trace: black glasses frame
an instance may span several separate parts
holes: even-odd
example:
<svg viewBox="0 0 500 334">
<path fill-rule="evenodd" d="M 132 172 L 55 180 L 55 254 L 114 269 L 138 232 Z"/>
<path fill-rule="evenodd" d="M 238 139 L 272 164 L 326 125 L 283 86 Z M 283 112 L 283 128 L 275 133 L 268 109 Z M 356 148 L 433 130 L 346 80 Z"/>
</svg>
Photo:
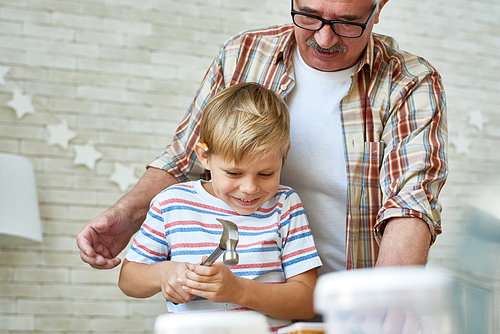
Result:
<svg viewBox="0 0 500 334">
<path fill-rule="evenodd" d="M 377 7 L 378 9 L 378 4 L 375 4 L 370 14 L 370 15 L 365 23 L 361 23 L 349 22 L 338 20 L 326 20 L 321 17 L 307 13 L 293 10 L 293 0 L 291 0 L 291 13 L 292 19 L 294 24 L 302 29 L 310 31 L 318 31 L 322 29 L 325 25 L 329 25 L 333 32 L 339 36 L 346 38 L 358 38 L 362 36 L 367 26 L 373 17 L 376 12 Z M 335 23 L 355 26 L 363 28 L 361 32 L 358 36 L 347 36 L 337 33 L 334 28 Z M 313 29 L 305 28 L 299 25 L 295 21 L 295 15 L 301 15 L 305 16 L 319 20 L 323 24 L 317 29 Z"/>
</svg>

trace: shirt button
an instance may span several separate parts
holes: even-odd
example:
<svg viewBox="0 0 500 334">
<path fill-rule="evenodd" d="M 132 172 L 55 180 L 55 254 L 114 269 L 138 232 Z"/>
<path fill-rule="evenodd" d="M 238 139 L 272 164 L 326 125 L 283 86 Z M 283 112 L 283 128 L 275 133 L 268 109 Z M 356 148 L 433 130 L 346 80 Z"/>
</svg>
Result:
<svg viewBox="0 0 500 334">
<path fill-rule="evenodd" d="M 287 88 L 287 86 L 285 85 L 281 85 L 280 89 L 281 91 L 285 91 Z"/>
</svg>

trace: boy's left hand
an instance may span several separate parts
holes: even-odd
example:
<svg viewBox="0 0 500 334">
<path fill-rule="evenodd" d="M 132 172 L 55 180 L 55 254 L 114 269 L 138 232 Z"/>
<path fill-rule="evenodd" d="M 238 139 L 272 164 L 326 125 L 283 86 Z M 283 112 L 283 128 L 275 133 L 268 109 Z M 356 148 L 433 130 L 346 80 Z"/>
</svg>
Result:
<svg viewBox="0 0 500 334">
<path fill-rule="evenodd" d="M 182 284 L 182 289 L 190 294 L 206 298 L 214 302 L 221 303 L 236 303 L 240 296 L 243 292 L 241 286 L 241 278 L 236 275 L 224 264 L 220 262 L 212 263 L 212 266 L 190 265 L 185 274 L 186 280 L 180 281 L 178 282 Z"/>
</svg>

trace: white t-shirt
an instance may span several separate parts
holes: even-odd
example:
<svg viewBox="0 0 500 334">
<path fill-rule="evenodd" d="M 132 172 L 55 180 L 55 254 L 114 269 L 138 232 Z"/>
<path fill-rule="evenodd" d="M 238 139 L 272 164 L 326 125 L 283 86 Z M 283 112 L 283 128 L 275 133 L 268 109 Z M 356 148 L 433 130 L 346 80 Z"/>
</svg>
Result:
<svg viewBox="0 0 500 334">
<path fill-rule="evenodd" d="M 319 274 L 345 269 L 346 219 L 346 204 L 347 184 L 346 167 L 344 153 L 344 143 L 339 108 L 341 99 L 348 93 L 355 67 L 345 70 L 333 72 L 318 71 L 310 67 L 302 60 L 297 46 L 293 55 L 296 86 L 287 98 L 291 116 L 291 148 L 282 172 L 281 183 L 292 187 L 299 195 L 302 200 L 323 266 L 319 270 Z"/>
</svg>

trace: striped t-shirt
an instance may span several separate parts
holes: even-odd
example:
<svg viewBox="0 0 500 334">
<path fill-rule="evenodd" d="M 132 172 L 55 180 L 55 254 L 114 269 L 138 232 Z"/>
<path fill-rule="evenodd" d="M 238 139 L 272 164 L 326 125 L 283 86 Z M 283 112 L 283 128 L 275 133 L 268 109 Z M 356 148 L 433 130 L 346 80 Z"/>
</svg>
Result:
<svg viewBox="0 0 500 334">
<path fill-rule="evenodd" d="M 194 181 L 171 186 L 153 198 L 147 217 L 126 256 L 127 260 L 140 263 L 151 264 L 164 261 L 199 263 L 204 255 L 210 255 L 219 244 L 223 228 L 216 218 L 230 220 L 238 226 L 239 240 L 236 250 L 239 256 L 239 264 L 229 267 L 238 276 L 262 282 L 273 283 L 283 283 L 289 278 L 322 265 L 316 249 L 303 207 L 297 194 L 289 187 L 280 186 L 275 196 L 250 215 L 240 215 L 224 202 L 206 192 L 202 185 L 202 181 Z M 233 304 L 218 304 L 201 297 L 197 297 L 188 303 L 175 305 L 168 301 L 168 310 L 173 313 L 190 311 L 229 310 L 250 311 L 250 309 Z M 283 326 L 289 325 L 291 321 L 269 318 L 270 330 L 274 331 Z M 223 261 L 221 256 L 217 261 Z"/>
</svg>

